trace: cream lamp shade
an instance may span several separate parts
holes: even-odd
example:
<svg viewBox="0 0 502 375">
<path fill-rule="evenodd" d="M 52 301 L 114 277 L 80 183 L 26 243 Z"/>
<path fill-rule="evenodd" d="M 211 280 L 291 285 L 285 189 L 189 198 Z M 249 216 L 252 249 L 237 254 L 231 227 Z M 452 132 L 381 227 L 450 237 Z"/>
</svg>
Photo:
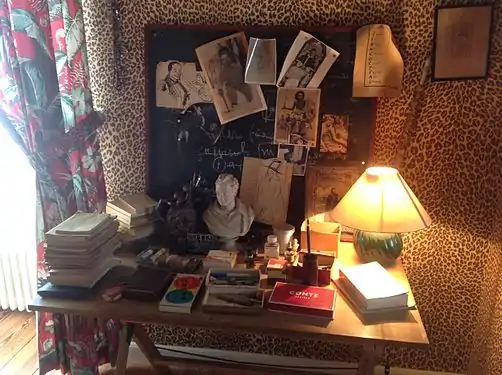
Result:
<svg viewBox="0 0 502 375">
<path fill-rule="evenodd" d="M 385 233 L 406 233 L 426 228 L 430 224 L 431 220 L 428 214 L 397 170 L 389 167 L 370 167 L 363 173 L 333 210 L 330 215 L 332 219 L 344 225 L 361 231 Z"/>
</svg>

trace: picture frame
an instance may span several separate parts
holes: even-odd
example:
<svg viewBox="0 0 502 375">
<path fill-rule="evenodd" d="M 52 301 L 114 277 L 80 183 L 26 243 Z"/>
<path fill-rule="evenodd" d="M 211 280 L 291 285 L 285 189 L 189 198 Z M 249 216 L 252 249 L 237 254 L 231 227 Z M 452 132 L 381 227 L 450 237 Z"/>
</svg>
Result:
<svg viewBox="0 0 502 375">
<path fill-rule="evenodd" d="M 320 214 L 326 213 L 325 221 L 329 221 L 329 213 L 343 197 L 364 171 L 365 165 L 359 162 L 352 162 L 350 163 L 345 163 L 334 166 L 323 166 L 317 165 L 308 167 L 305 176 L 305 192 L 306 214 L 309 217 Z"/>
<path fill-rule="evenodd" d="M 439 6 L 435 8 L 432 63 L 432 81 L 483 79 L 487 77 L 489 69 L 489 59 L 493 27 L 493 4 L 466 4 L 464 5 L 455 5 Z"/>
<path fill-rule="evenodd" d="M 360 162 L 345 162 L 345 163 L 333 166 L 324 166 L 316 165 L 308 167 L 305 176 L 305 201 L 306 217 L 310 217 L 324 213 L 324 222 L 335 222 L 331 217 L 330 212 L 358 179 L 365 169 L 365 164 Z M 343 242 L 352 242 L 354 229 L 341 225 L 341 235 L 340 240 Z"/>
</svg>

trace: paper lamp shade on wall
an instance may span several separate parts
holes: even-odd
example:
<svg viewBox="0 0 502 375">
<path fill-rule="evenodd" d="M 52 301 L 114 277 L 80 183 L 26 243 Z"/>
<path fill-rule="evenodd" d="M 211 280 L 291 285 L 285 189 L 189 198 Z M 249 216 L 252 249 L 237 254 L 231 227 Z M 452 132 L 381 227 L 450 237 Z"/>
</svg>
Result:
<svg viewBox="0 0 502 375">
<path fill-rule="evenodd" d="M 331 217 L 338 222 L 346 226 L 356 229 L 354 236 L 354 245 L 357 253 L 364 261 L 371 261 L 376 260 L 382 263 L 392 263 L 401 253 L 403 244 L 401 234 L 426 228 L 430 224 L 431 220 L 428 214 L 397 170 L 389 167 L 371 167 L 364 172 L 332 211 Z"/>
</svg>

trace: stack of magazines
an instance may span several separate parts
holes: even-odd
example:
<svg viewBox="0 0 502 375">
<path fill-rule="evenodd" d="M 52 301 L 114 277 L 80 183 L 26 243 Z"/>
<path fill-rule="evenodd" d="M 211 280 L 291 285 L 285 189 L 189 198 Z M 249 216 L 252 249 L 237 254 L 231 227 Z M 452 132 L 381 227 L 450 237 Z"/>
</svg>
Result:
<svg viewBox="0 0 502 375">
<path fill-rule="evenodd" d="M 106 209 L 107 213 L 116 217 L 120 225 L 119 231 L 123 234 L 125 241 L 139 239 L 149 236 L 154 231 L 154 225 L 153 221 L 156 202 L 147 195 L 143 193 L 124 196 L 112 201 L 107 202 Z"/>
<path fill-rule="evenodd" d="M 46 233 L 46 240 L 47 246 L 45 256 L 45 261 L 49 270 L 48 280 L 54 285 L 91 288 L 112 268 L 121 262 L 113 256 L 114 251 L 120 247 L 121 243 L 117 232 L 118 224 L 110 215 L 106 214 L 78 212 L 71 217 Z"/>
</svg>

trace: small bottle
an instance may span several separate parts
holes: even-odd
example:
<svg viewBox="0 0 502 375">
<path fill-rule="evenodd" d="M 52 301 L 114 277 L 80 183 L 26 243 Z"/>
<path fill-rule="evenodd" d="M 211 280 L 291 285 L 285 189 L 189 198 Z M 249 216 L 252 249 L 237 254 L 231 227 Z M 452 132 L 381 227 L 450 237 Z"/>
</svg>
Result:
<svg viewBox="0 0 502 375">
<path fill-rule="evenodd" d="M 268 235 L 267 238 L 267 242 L 264 247 L 264 256 L 267 258 L 279 258 L 280 254 L 279 253 L 279 245 L 277 241 L 277 236 L 275 235 Z"/>
</svg>

